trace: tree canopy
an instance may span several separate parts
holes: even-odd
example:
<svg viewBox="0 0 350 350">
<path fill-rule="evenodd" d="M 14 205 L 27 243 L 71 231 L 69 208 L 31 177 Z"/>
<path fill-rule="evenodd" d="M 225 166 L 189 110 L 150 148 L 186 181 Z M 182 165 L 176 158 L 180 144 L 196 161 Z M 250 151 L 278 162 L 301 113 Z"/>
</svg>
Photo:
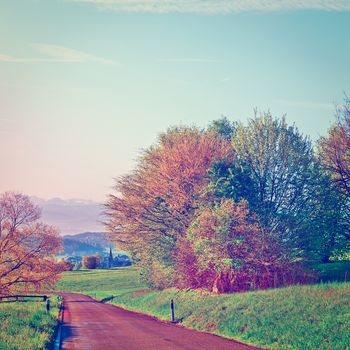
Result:
<svg viewBox="0 0 350 350">
<path fill-rule="evenodd" d="M 350 100 L 346 95 L 345 97 L 344 104 L 337 109 L 336 121 L 330 129 L 325 137 L 321 137 L 318 142 L 318 150 L 321 163 L 330 176 L 333 182 L 338 189 L 342 197 L 342 213 L 343 221 L 347 222 L 349 228 L 350 220 Z M 350 241 L 350 229 L 344 232 Z"/>
<path fill-rule="evenodd" d="M 305 280 L 312 277 L 308 269 L 308 262 L 328 260 L 335 251 L 345 247 L 347 242 L 343 234 L 346 224 L 341 218 L 341 209 L 344 203 L 324 166 L 316 156 L 309 138 L 302 135 L 294 125 L 288 126 L 284 118 L 280 119 L 274 118 L 267 112 L 249 120 L 247 124 L 235 123 L 223 118 L 212 122 L 206 130 L 190 127 L 175 127 L 160 135 L 156 143 L 144 152 L 132 172 L 118 179 L 113 193 L 106 204 L 107 225 L 112 238 L 130 250 L 135 261 L 142 267 L 143 275 L 150 285 L 162 288 L 171 286 L 201 288 L 222 292 L 263 288 Z"/>
</svg>

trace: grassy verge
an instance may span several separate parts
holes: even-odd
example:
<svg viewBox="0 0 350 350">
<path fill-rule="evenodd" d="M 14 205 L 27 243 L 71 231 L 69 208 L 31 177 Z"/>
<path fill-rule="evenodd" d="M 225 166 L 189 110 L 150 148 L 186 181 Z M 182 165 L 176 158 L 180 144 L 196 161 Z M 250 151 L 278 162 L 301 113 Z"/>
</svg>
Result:
<svg viewBox="0 0 350 350">
<path fill-rule="evenodd" d="M 52 344 L 59 311 L 57 297 L 50 297 L 51 303 L 51 310 L 49 314 L 46 310 L 46 306 L 44 302 L 38 302 L 34 301 L 22 302 L 0 303 L 0 350 L 36 350 L 47 349 Z"/>
<path fill-rule="evenodd" d="M 271 349 L 315 349 L 343 350 L 350 349 L 350 283 L 333 283 L 310 286 L 296 286 L 279 289 L 227 295 L 213 295 L 208 293 L 195 291 L 177 291 L 173 289 L 143 294 L 137 293 L 131 293 L 118 296 L 114 302 L 128 309 L 140 311 L 165 320 L 170 320 L 169 300 L 173 298 L 175 303 L 175 315 L 182 325 L 199 330 L 209 331 L 219 335 L 239 340 L 243 342 Z"/>
</svg>

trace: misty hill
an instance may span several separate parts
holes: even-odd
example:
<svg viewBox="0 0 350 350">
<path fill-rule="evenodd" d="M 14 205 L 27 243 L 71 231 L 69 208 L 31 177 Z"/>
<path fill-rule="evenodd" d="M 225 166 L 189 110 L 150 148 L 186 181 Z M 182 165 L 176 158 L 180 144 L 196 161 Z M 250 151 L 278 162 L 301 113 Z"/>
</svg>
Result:
<svg viewBox="0 0 350 350">
<path fill-rule="evenodd" d="M 59 228 L 62 234 L 68 234 L 76 232 L 85 232 L 89 231 L 94 232 L 99 232 L 104 228 L 100 222 L 101 218 L 102 204 L 92 201 L 73 199 L 65 200 L 58 198 L 54 198 L 46 200 L 36 197 L 31 197 L 32 201 L 40 207 L 42 208 L 42 221 L 48 224 L 53 225 Z"/>
<path fill-rule="evenodd" d="M 63 237 L 64 253 L 63 251 L 62 255 L 75 256 L 80 256 L 106 253 L 111 244 L 108 240 L 105 234 L 101 232 L 86 232 L 73 235 L 67 235 Z"/>
</svg>

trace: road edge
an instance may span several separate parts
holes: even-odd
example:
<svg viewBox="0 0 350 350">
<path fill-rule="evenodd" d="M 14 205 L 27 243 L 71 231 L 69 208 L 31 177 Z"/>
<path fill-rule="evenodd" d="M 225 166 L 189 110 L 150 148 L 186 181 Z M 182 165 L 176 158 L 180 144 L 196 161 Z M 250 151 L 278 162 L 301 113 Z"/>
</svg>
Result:
<svg viewBox="0 0 350 350">
<path fill-rule="evenodd" d="M 191 327 L 185 326 L 177 322 L 173 322 L 169 320 L 165 320 L 157 317 L 153 315 L 138 311 L 130 309 L 127 308 L 121 305 L 109 302 L 108 302 L 104 304 L 109 305 L 110 305 L 117 308 L 137 314 L 151 318 L 158 322 L 168 324 L 177 327 L 189 330 L 195 331 L 201 333 L 210 334 L 210 335 L 232 341 L 241 345 L 247 346 L 252 348 L 252 350 L 269 350 L 269 348 L 258 347 L 257 345 L 252 344 L 243 342 L 237 339 L 229 337 L 227 337 L 208 331 L 199 330 Z M 89 297 L 93 300 L 98 301 L 96 302 L 100 302 L 102 301 L 95 298 L 90 295 L 82 294 Z M 81 294 L 82 293 L 75 293 L 77 294 Z M 115 297 L 114 300 L 115 302 Z"/>
<path fill-rule="evenodd" d="M 64 320 L 64 300 L 63 296 L 61 296 L 62 300 L 61 301 L 59 313 L 58 322 L 58 326 L 56 338 L 55 340 L 53 349 L 56 350 L 61 350 L 62 340 L 62 327 Z"/>
</svg>

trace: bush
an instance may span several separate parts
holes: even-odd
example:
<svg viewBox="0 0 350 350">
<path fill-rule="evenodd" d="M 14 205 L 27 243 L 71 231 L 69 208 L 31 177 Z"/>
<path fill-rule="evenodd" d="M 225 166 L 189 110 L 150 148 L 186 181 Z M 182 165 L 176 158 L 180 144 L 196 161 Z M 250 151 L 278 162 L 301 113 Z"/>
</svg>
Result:
<svg viewBox="0 0 350 350">
<path fill-rule="evenodd" d="M 84 256 L 82 260 L 82 267 L 86 269 L 95 269 L 99 267 L 101 259 L 98 255 L 94 255 L 92 256 Z"/>
</svg>

